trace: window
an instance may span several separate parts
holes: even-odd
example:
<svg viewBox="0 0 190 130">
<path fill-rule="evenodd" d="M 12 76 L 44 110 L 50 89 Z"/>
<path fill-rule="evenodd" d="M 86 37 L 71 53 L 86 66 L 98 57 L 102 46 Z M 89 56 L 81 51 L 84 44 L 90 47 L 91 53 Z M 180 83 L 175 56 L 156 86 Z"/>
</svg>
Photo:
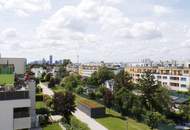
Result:
<svg viewBox="0 0 190 130">
<path fill-rule="evenodd" d="M 167 76 L 163 76 L 163 79 L 167 79 Z"/>
<path fill-rule="evenodd" d="M 163 82 L 163 85 L 167 85 L 167 82 Z"/>
<path fill-rule="evenodd" d="M 170 86 L 179 87 L 179 83 L 172 83 L 171 81 Z"/>
<path fill-rule="evenodd" d="M 157 76 L 158 79 L 161 79 L 161 76 Z"/>
<path fill-rule="evenodd" d="M 181 80 L 182 81 L 186 81 L 186 78 L 182 77 Z"/>
<path fill-rule="evenodd" d="M 189 71 L 188 70 L 184 70 L 184 74 L 189 74 Z"/>
<path fill-rule="evenodd" d="M 179 77 L 170 77 L 170 80 L 179 80 Z"/>
<path fill-rule="evenodd" d="M 181 84 L 182 89 L 183 88 L 184 88 L 188 87 L 184 84 Z"/>
<path fill-rule="evenodd" d="M 20 118 L 29 117 L 30 116 L 29 112 L 29 108 L 25 107 L 23 108 L 14 108 L 14 118 Z"/>
</svg>

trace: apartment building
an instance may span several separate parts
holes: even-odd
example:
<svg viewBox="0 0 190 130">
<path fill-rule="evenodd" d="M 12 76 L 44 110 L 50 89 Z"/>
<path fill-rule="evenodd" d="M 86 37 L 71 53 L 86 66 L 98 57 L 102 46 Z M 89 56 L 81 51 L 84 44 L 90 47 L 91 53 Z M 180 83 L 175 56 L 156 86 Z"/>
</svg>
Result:
<svg viewBox="0 0 190 130">
<path fill-rule="evenodd" d="M 26 71 L 26 64 L 27 60 L 24 58 L 1 58 L 0 56 L 0 65 L 13 65 L 14 67 L 14 73 L 19 74 L 24 74 Z"/>
<path fill-rule="evenodd" d="M 91 75 L 92 74 L 97 71 L 98 71 L 99 67 L 103 66 L 101 65 L 103 64 L 83 64 L 79 66 L 79 75 L 80 75 L 84 77 L 90 77 Z"/>
<path fill-rule="evenodd" d="M 29 129 L 36 126 L 36 121 L 35 102 L 35 81 L 31 80 L 27 80 L 29 81 L 25 81 L 14 86 L 0 86 L 0 130 L 23 130 Z"/>
<path fill-rule="evenodd" d="M 142 66 L 127 66 L 125 69 L 125 71 L 129 72 L 133 78 L 134 82 L 137 82 L 140 77 L 147 71 L 149 71 L 154 75 L 155 79 L 156 80 L 160 81 L 162 84 L 163 85 L 167 86 L 170 90 L 183 91 L 188 91 L 190 88 L 190 64 L 185 65 L 187 66 L 179 67 L 160 67 Z"/>
</svg>

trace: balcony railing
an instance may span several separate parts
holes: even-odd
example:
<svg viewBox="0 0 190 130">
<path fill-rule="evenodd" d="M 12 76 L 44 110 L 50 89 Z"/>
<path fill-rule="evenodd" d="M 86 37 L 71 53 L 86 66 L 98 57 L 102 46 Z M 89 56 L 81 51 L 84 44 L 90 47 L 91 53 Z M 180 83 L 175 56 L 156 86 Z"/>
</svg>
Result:
<svg viewBox="0 0 190 130">
<path fill-rule="evenodd" d="M 9 100 L 24 99 L 28 99 L 29 97 L 29 91 L 10 91 L 6 92 L 0 92 L 0 100 Z"/>
</svg>

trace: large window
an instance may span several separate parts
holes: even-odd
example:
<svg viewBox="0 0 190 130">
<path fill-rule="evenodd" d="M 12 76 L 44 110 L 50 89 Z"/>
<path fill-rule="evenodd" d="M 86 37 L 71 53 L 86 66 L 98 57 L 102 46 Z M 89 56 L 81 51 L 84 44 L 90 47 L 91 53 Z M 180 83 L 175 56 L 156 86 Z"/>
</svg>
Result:
<svg viewBox="0 0 190 130">
<path fill-rule="evenodd" d="M 170 80 L 179 80 L 179 77 L 170 77 Z"/>
<path fill-rule="evenodd" d="M 187 79 L 183 77 L 182 76 L 181 81 L 186 81 Z"/>
<path fill-rule="evenodd" d="M 171 81 L 170 86 L 179 87 L 179 83 L 172 83 Z"/>
<path fill-rule="evenodd" d="M 186 84 L 181 84 L 182 89 L 183 88 L 186 88 L 187 87 Z"/>
<path fill-rule="evenodd" d="M 29 108 L 27 107 L 23 107 L 25 108 L 14 108 L 14 118 L 20 118 L 29 117 L 30 116 L 29 113 Z"/>
</svg>

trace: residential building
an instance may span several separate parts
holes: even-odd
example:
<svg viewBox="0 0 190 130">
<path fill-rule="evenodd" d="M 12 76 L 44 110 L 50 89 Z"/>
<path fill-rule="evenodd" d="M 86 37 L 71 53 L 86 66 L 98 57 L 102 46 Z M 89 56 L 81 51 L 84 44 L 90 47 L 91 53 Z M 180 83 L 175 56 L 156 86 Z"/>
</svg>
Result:
<svg viewBox="0 0 190 130">
<path fill-rule="evenodd" d="M 188 64 L 182 67 L 161 67 L 141 66 L 127 66 L 125 69 L 125 71 L 129 72 L 133 78 L 134 82 L 137 82 L 140 77 L 142 77 L 143 74 L 148 71 L 152 73 L 154 75 L 155 79 L 156 80 L 160 81 L 162 84 L 163 85 L 167 86 L 170 90 L 181 91 L 188 91 L 190 88 L 190 68 L 189 66 L 190 64 Z"/>
<path fill-rule="evenodd" d="M 36 121 L 35 102 L 35 81 L 31 80 L 27 80 L 27 81 L 20 82 L 14 86 L 0 86 L 0 130 L 24 130 L 29 129 L 38 125 Z"/>
<path fill-rule="evenodd" d="M 83 76 L 84 77 L 90 77 L 91 75 L 92 74 L 97 71 L 98 71 L 99 68 L 104 66 L 113 71 L 115 73 L 113 74 L 118 74 L 120 71 L 124 69 L 124 67 L 120 64 L 110 63 L 106 63 L 102 62 L 100 63 L 96 63 L 82 64 L 79 66 L 79 70 L 78 71 L 79 71 L 79 75 Z M 75 72 L 76 70 L 77 72 L 76 68 L 75 66 Z"/>
<path fill-rule="evenodd" d="M 0 58 L 0 65 L 13 65 L 14 67 L 14 73 L 19 74 L 24 74 L 26 70 L 26 64 L 27 60 L 24 58 Z"/>
<path fill-rule="evenodd" d="M 110 80 L 105 81 L 105 84 L 106 88 L 107 88 L 111 91 L 113 92 L 114 88 L 115 81 L 112 79 Z"/>
<path fill-rule="evenodd" d="M 103 64 L 97 64 L 99 63 L 96 64 L 92 63 L 94 64 L 83 64 L 79 66 L 79 75 L 83 76 L 84 77 L 90 77 L 91 75 L 92 74 L 97 71 L 98 71 L 99 67 L 103 66 L 101 65 Z"/>
<path fill-rule="evenodd" d="M 71 73 L 79 73 L 79 66 L 81 65 L 77 64 L 69 64 L 68 66 L 67 64 L 66 70 Z"/>
</svg>

